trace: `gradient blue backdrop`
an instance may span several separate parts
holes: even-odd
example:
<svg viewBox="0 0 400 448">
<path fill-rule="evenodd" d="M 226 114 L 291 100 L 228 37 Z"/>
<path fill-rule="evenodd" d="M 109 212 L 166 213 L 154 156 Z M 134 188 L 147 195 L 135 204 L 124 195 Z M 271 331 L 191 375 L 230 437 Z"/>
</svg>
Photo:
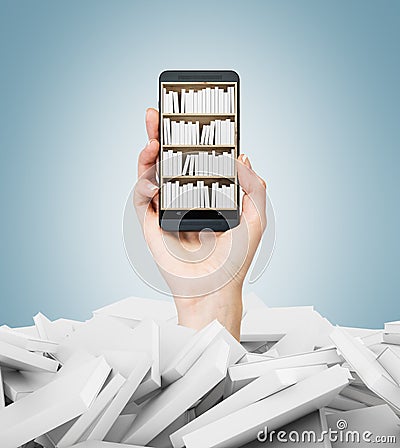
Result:
<svg viewBox="0 0 400 448">
<path fill-rule="evenodd" d="M 242 150 L 248 154 L 256 170 L 267 180 L 277 217 L 276 251 L 265 275 L 252 287 L 270 306 L 312 304 L 331 321 L 342 325 L 380 327 L 384 321 L 399 319 L 399 165 L 400 1 L 145 1 L 0 1 L 0 145 L 1 219 L 0 323 L 15 325 L 31 324 L 31 316 L 40 310 L 50 317 L 89 318 L 91 310 L 129 295 L 160 297 L 136 277 L 126 258 L 122 241 L 122 213 L 125 199 L 135 179 L 137 154 L 147 140 L 143 124 L 145 107 L 157 105 L 157 77 L 163 69 L 230 68 L 240 72 L 242 83 Z"/>
</svg>

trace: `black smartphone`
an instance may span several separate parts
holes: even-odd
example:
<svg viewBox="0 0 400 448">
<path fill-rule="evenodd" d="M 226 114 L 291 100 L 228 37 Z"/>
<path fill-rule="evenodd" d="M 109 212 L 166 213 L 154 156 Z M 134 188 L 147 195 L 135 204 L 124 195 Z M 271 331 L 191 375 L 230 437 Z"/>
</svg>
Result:
<svg viewBox="0 0 400 448">
<path fill-rule="evenodd" d="M 159 161 L 159 184 L 160 188 L 159 205 L 159 222 L 162 229 L 169 231 L 200 231 L 204 229 L 210 229 L 214 231 L 225 231 L 238 225 L 240 216 L 240 193 L 237 176 L 236 160 L 239 154 L 240 134 L 240 86 L 239 75 L 233 70 L 166 70 L 159 75 L 159 110 L 160 114 L 159 129 L 160 146 Z"/>
</svg>

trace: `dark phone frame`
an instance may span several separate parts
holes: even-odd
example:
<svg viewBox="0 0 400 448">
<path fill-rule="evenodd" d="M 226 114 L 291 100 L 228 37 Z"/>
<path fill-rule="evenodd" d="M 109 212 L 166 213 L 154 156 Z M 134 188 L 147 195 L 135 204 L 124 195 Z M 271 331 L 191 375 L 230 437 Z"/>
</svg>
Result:
<svg viewBox="0 0 400 448">
<path fill-rule="evenodd" d="M 161 210 L 161 199 L 158 208 L 160 226 L 163 230 L 176 232 L 177 231 L 200 231 L 204 229 L 210 229 L 214 231 L 225 231 L 238 225 L 240 218 L 240 188 L 236 177 L 237 188 L 238 208 L 235 210 L 192 210 L 186 211 L 168 210 Z M 230 70 L 166 70 L 159 75 L 158 104 L 158 109 L 161 113 L 161 100 L 162 94 L 161 87 L 161 83 L 166 82 L 202 82 L 206 81 L 211 82 L 233 82 L 237 83 L 236 107 L 237 113 L 237 131 L 236 135 L 237 141 L 237 157 L 240 153 L 240 79 L 237 72 Z M 159 124 L 159 138 L 161 141 L 162 124 L 160 119 Z M 161 146 L 160 144 L 159 157 L 161 161 Z"/>
</svg>

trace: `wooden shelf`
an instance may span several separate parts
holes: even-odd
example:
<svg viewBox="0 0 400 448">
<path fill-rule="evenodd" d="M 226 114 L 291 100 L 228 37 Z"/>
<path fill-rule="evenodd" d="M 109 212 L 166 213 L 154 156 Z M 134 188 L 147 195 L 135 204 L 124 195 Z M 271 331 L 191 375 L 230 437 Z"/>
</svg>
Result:
<svg viewBox="0 0 400 448">
<path fill-rule="evenodd" d="M 225 91 L 228 86 L 234 87 L 234 112 L 224 113 L 163 113 L 164 107 L 162 96 L 159 100 L 160 108 L 160 121 L 163 125 L 163 119 L 168 118 L 172 121 L 199 122 L 200 126 L 200 135 L 203 126 L 215 120 L 229 120 L 234 122 L 234 143 L 230 144 L 216 145 L 200 145 L 164 144 L 163 127 L 161 125 L 161 131 L 162 135 L 160 135 L 161 151 L 172 150 L 175 152 L 179 151 L 184 153 L 183 161 L 187 153 L 208 152 L 214 151 L 219 155 L 226 151 L 230 153 L 233 149 L 235 159 L 238 155 L 238 109 L 237 86 L 237 82 L 204 82 L 182 81 L 180 82 L 162 82 L 160 93 L 164 87 L 167 91 L 173 91 L 178 93 L 179 111 L 181 102 L 181 89 L 188 89 L 199 90 L 208 87 L 222 87 Z M 218 175 L 206 176 L 202 175 L 192 176 L 187 175 L 179 176 L 165 176 L 160 173 L 160 185 L 167 182 L 179 181 L 180 185 L 191 183 L 196 184 L 196 181 L 204 181 L 204 185 L 211 189 L 212 183 L 219 182 L 219 185 L 230 185 L 234 184 L 237 178 L 237 172 L 235 167 L 235 176 L 224 176 Z M 219 208 L 211 207 L 204 208 L 174 207 L 163 207 L 163 195 L 161 195 L 161 210 L 182 212 L 190 210 L 202 210 L 206 211 L 213 210 L 221 211 L 238 210 L 234 207 Z M 238 195 L 237 187 L 234 187 L 234 203 L 237 203 Z"/>
</svg>

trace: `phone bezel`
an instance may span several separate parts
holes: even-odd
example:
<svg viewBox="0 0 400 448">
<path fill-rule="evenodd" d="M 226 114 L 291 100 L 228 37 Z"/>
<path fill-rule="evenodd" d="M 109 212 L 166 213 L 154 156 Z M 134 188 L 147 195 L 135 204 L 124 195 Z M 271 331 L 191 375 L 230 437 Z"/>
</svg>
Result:
<svg viewBox="0 0 400 448">
<path fill-rule="evenodd" d="M 240 218 L 240 188 L 236 177 L 237 188 L 238 208 L 235 210 L 191 210 L 185 211 L 161 209 L 161 200 L 159 200 L 158 215 L 159 213 L 159 223 L 162 229 L 168 231 L 200 231 L 206 229 L 210 229 L 214 231 L 225 231 L 238 225 Z M 240 153 L 240 79 L 238 73 L 232 70 L 165 70 L 159 75 L 158 102 L 158 110 L 161 111 L 161 84 L 167 82 L 217 82 L 235 82 L 237 86 L 236 105 L 236 116 L 237 120 L 236 129 L 236 145 L 237 157 Z M 162 128 L 162 124 L 160 119 L 159 126 L 159 136 L 161 136 Z M 160 145 L 159 160 L 161 159 L 161 147 Z"/>
</svg>

